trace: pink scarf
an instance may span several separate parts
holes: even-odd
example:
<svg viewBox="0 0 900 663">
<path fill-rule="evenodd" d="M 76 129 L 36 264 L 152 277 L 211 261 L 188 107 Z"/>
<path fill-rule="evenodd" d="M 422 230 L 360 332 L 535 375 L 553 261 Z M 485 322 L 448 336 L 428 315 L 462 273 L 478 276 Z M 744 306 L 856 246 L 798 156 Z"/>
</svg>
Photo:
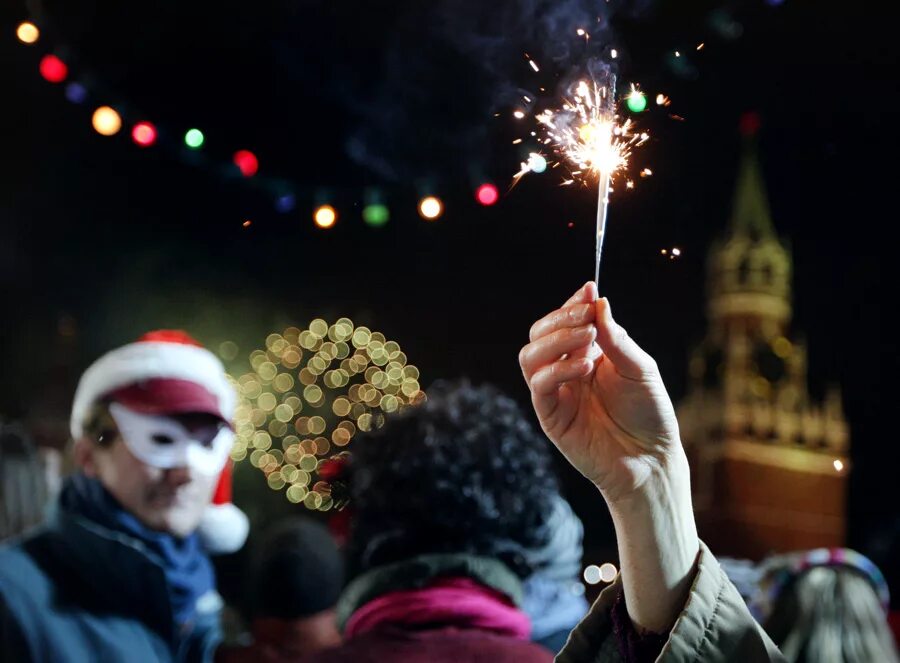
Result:
<svg viewBox="0 0 900 663">
<path fill-rule="evenodd" d="M 347 622 L 344 635 L 348 638 L 388 626 L 412 626 L 437 625 L 482 630 L 527 641 L 530 635 L 531 627 L 528 616 L 516 608 L 506 596 L 482 585 L 469 578 L 440 578 L 425 588 L 390 592 L 368 602 L 355 611 Z"/>
</svg>

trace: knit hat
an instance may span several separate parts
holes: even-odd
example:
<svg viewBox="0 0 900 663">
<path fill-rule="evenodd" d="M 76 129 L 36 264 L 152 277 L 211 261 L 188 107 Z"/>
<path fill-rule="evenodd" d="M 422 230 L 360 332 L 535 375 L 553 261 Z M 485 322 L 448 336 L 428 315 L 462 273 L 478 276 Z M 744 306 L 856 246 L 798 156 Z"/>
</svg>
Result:
<svg viewBox="0 0 900 663">
<path fill-rule="evenodd" d="M 209 552 L 216 553 L 233 552 L 242 546 L 247 536 L 248 524 L 246 516 L 231 503 L 231 469 L 228 461 L 233 441 L 231 426 L 236 400 L 236 394 L 219 359 L 182 330 L 162 330 L 145 334 L 138 341 L 113 350 L 96 360 L 83 374 L 76 390 L 70 421 L 70 431 L 74 439 L 82 438 L 87 419 L 94 405 L 104 400 L 111 402 L 110 411 L 129 450 L 142 461 L 150 465 L 166 468 L 188 465 L 194 470 L 208 475 L 219 474 L 219 483 L 213 500 L 202 520 L 199 531 Z M 194 442 L 189 431 L 170 415 L 195 413 L 209 414 L 226 423 L 209 446 L 202 446 Z"/>
<path fill-rule="evenodd" d="M 255 601 L 252 610 L 255 617 L 272 617 L 280 619 L 295 619 L 308 616 L 335 607 L 344 584 L 344 567 L 342 554 L 325 526 L 307 517 L 291 516 L 281 520 L 265 531 L 254 552 L 251 570 Z"/>
</svg>

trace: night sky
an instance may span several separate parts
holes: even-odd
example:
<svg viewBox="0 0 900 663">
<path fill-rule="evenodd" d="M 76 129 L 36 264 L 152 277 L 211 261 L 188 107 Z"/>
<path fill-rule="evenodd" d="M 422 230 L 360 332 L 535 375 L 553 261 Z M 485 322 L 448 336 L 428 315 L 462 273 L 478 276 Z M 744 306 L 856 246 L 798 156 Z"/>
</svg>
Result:
<svg viewBox="0 0 900 663">
<path fill-rule="evenodd" d="M 42 40 L 30 47 L 15 40 L 15 24 L 29 16 L 23 2 L 4 2 L 0 14 L 0 290 L 2 299 L 0 417 L 64 416 L 77 375 L 92 357 L 153 327 L 184 327 L 212 346 L 234 339 L 244 356 L 285 325 L 347 316 L 398 341 L 425 381 L 463 375 L 496 383 L 528 402 L 515 357 L 532 323 L 592 276 L 594 196 L 588 189 L 560 188 L 558 172 L 533 175 L 506 192 L 522 155 L 512 139 L 527 134 L 511 115 L 513 90 L 556 85 L 554 77 L 589 53 L 569 30 L 585 2 L 395 2 L 339 3 L 280 0 L 258 8 L 245 4 L 85 2 L 43 2 Z M 608 30 L 598 25 L 590 48 L 617 47 L 620 82 L 639 81 L 650 96 L 650 111 L 640 118 L 655 138 L 634 160 L 655 174 L 613 199 L 600 285 L 624 327 L 657 359 L 676 403 L 685 390 L 688 352 L 703 335 L 706 248 L 726 226 L 741 145 L 737 119 L 748 109 L 761 113 L 761 158 L 775 225 L 794 253 L 794 334 L 808 341 L 810 389 L 819 398 L 828 383 L 841 383 L 852 434 L 848 543 L 888 567 L 896 596 L 898 508 L 895 425 L 888 421 L 888 377 L 896 373 L 896 342 L 885 326 L 897 296 L 885 283 L 895 207 L 896 50 L 885 37 L 886 21 L 848 3 L 646 1 L 613 14 Z M 92 132 L 89 114 L 102 102 L 122 109 L 128 122 L 148 118 L 160 126 L 159 144 L 142 150 L 123 132 L 109 139 Z M 569 493 L 588 526 L 588 547 L 605 549 L 611 532 L 601 499 L 560 463 Z M 89 100 L 78 106 L 38 74 L 38 59 L 52 50 L 70 64 L 70 77 L 89 88 Z M 388 226 L 370 229 L 359 219 L 367 188 L 375 187 L 392 212 Z M 562 54 L 541 25 L 522 24 L 522 18 L 549 6 L 572 48 Z M 260 175 L 248 182 L 227 165 L 233 150 L 252 149 L 260 160 Z M 416 216 L 416 200 L 427 191 L 442 196 L 447 213 L 431 225 Z M 490 178 L 502 191 L 499 205 L 483 209 L 471 197 L 476 185 Z M 327 200 L 339 210 L 338 224 L 326 232 L 312 225 L 312 208 Z M 201 126 L 208 140 L 201 154 L 189 154 L 180 143 L 184 129 Z M 272 202 L 287 191 L 296 196 L 296 210 L 280 215 Z M 674 100 L 664 111 L 651 103 L 658 91 Z M 540 76 L 530 70 L 524 49 L 543 67 Z M 675 261 L 659 254 L 677 245 L 683 254 Z"/>
</svg>

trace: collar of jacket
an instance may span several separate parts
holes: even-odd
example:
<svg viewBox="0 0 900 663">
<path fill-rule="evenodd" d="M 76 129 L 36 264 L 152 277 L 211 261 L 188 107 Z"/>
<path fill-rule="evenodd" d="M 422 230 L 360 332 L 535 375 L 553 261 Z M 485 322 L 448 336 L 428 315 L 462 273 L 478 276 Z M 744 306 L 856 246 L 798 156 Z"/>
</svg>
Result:
<svg viewBox="0 0 900 663">
<path fill-rule="evenodd" d="M 389 592 L 427 587 L 433 579 L 440 577 L 468 577 L 509 597 L 518 608 L 522 604 L 523 592 L 521 581 L 506 565 L 496 559 L 465 554 L 428 554 L 418 556 L 399 562 L 374 568 L 360 575 L 350 582 L 340 597 L 336 610 L 336 615 L 339 628 L 342 632 L 347 621 L 358 608 L 375 598 Z"/>
<path fill-rule="evenodd" d="M 88 605 L 102 611 L 132 617 L 146 624 L 166 640 L 174 643 L 186 634 L 177 632 L 164 571 L 152 552 L 139 540 L 103 526 L 89 519 L 56 507 L 50 513 L 45 526 L 49 548 L 46 552 L 52 555 L 55 563 L 64 573 L 61 581 L 73 587 Z M 215 603 L 221 607 L 221 599 Z"/>
</svg>

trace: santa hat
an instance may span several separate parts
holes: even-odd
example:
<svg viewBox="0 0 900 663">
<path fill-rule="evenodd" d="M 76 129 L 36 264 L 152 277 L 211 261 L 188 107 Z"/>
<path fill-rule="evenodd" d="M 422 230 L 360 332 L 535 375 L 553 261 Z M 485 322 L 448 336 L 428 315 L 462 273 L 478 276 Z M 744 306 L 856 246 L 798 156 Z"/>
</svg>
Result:
<svg viewBox="0 0 900 663">
<path fill-rule="evenodd" d="M 230 424 L 236 404 L 236 392 L 228 380 L 223 366 L 219 359 L 186 333 L 178 330 L 161 330 L 145 334 L 138 341 L 113 350 L 96 360 L 83 374 L 76 389 L 70 420 L 70 431 L 75 440 L 83 436 L 86 420 L 93 406 L 106 398 L 143 414 L 166 415 L 192 413 L 203 413 L 215 416 Z M 226 455 L 222 460 L 223 466 L 214 498 L 201 522 L 200 533 L 209 552 L 219 554 L 236 551 L 244 544 L 249 528 L 246 516 L 231 503 L 231 467 Z"/>
<path fill-rule="evenodd" d="M 217 555 L 233 553 L 239 550 L 245 544 L 249 531 L 249 521 L 245 513 L 235 506 L 232 502 L 232 463 L 229 458 L 222 471 L 211 503 L 204 512 L 198 531 L 206 549 L 210 554 Z"/>
<path fill-rule="evenodd" d="M 162 330 L 145 334 L 138 341 L 113 350 L 96 360 L 83 374 L 76 389 L 70 420 L 70 431 L 75 440 L 83 435 L 85 420 L 93 405 L 104 398 L 113 397 L 124 405 L 147 414 L 166 414 L 201 412 L 217 416 L 227 422 L 231 422 L 236 402 L 236 392 L 227 379 L 224 368 L 218 358 L 183 331 L 173 330 Z"/>
</svg>

